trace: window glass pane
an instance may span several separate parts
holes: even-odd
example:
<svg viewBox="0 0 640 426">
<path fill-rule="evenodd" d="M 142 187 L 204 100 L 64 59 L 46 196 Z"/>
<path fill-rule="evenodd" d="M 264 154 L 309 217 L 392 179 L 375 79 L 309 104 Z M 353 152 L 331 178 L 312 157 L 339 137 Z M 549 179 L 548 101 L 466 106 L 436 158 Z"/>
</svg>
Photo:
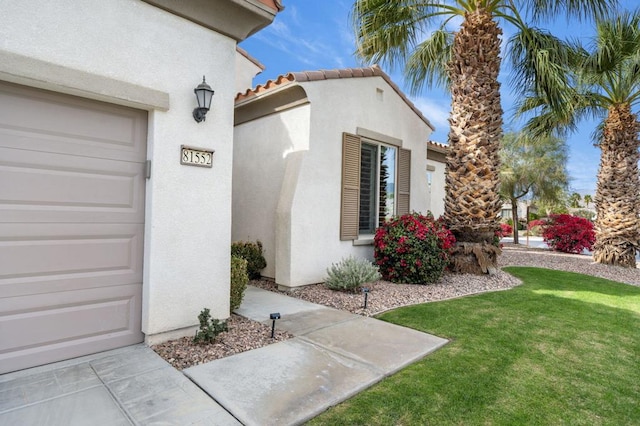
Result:
<svg viewBox="0 0 640 426">
<path fill-rule="evenodd" d="M 378 146 L 363 143 L 361 147 L 361 163 L 360 186 L 360 201 L 359 224 L 359 231 L 363 234 L 374 234 L 377 220 L 376 209 L 377 173 L 378 151 Z"/>
<path fill-rule="evenodd" d="M 395 183 L 396 171 L 396 163 L 397 149 L 393 147 L 381 146 L 379 182 L 380 193 L 379 194 L 379 212 L 378 225 L 380 225 L 386 220 L 391 218 L 395 213 L 395 199 L 396 187 Z"/>
</svg>

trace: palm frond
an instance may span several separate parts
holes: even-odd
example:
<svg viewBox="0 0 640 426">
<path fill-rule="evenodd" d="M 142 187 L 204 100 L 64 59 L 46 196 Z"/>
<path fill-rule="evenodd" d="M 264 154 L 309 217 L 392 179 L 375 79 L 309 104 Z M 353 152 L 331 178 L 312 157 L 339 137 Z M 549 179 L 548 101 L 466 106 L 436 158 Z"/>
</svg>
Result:
<svg viewBox="0 0 640 426">
<path fill-rule="evenodd" d="M 508 40 L 509 58 L 514 71 L 511 77 L 511 83 L 521 97 L 530 91 L 543 98 L 554 108 L 560 104 L 567 102 L 568 98 L 565 88 L 569 86 L 571 77 L 567 71 L 572 57 L 570 46 L 548 32 L 532 27 L 524 26 Z"/>
<path fill-rule="evenodd" d="M 616 10 L 619 5 L 618 0 L 513 0 L 517 8 L 524 11 L 527 15 L 531 17 L 532 22 L 539 22 L 545 20 L 556 20 L 558 16 L 563 15 L 567 17 L 575 17 L 579 19 L 584 20 L 591 18 L 602 18 L 607 16 L 612 10 Z"/>
<path fill-rule="evenodd" d="M 399 0 L 395 1 L 379 0 L 356 0 L 352 10 L 352 20 L 356 36 L 356 55 L 366 62 L 386 64 L 391 68 L 404 64 L 412 51 L 419 42 L 424 33 L 442 16 L 461 13 L 458 9 L 452 7 L 441 1 L 424 2 L 420 0 Z"/>
<path fill-rule="evenodd" d="M 451 50 L 454 34 L 442 28 L 433 32 L 430 37 L 420 43 L 407 61 L 405 72 L 405 76 L 408 81 L 412 94 L 416 94 L 426 87 L 431 87 L 436 86 L 445 88 L 449 88 L 449 80 L 447 70 L 447 64 L 450 60 L 451 56 Z"/>
</svg>

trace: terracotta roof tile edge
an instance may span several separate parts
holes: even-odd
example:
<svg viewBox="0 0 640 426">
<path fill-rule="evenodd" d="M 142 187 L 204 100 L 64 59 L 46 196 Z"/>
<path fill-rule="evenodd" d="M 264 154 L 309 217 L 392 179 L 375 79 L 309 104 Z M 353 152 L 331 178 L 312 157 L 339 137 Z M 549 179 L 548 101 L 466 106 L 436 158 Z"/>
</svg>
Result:
<svg viewBox="0 0 640 426">
<path fill-rule="evenodd" d="M 248 89 L 244 92 L 238 93 L 235 98 L 235 103 L 237 103 L 264 92 L 269 91 L 277 87 L 283 86 L 291 83 L 296 81 L 295 77 L 290 73 L 286 75 L 280 75 L 274 80 L 269 79 L 266 83 L 258 85 L 254 88 Z"/>
<path fill-rule="evenodd" d="M 433 141 L 427 141 L 428 148 L 429 147 L 430 147 L 435 151 L 442 152 L 446 153 L 449 149 L 449 145 L 447 144 L 442 143 Z"/>
<path fill-rule="evenodd" d="M 258 0 L 259 2 L 276 11 L 277 12 L 284 10 L 284 6 L 282 4 L 281 0 Z"/>
</svg>

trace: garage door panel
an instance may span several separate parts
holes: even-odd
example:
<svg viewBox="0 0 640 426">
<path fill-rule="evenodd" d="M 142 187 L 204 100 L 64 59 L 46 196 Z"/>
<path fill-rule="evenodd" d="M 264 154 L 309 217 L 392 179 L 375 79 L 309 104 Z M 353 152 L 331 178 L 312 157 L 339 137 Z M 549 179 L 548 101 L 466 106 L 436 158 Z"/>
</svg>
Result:
<svg viewBox="0 0 640 426">
<path fill-rule="evenodd" d="M 52 361 L 104 350 L 108 348 L 138 343 L 143 339 L 140 322 L 141 296 L 141 285 L 130 285 L 111 288 L 89 289 L 32 296 L 0 299 L 0 373 Z"/>
<path fill-rule="evenodd" d="M 43 91 L 36 91 L 16 85 L 0 83 L 0 146 L 76 155 L 95 156 L 130 161 L 144 161 L 146 156 L 145 148 L 147 112 Z"/>
<path fill-rule="evenodd" d="M 0 222 L 135 222 L 139 223 L 144 221 L 144 164 L 29 151 L 0 148 Z"/>
<path fill-rule="evenodd" d="M 50 225 L 41 224 L 31 225 L 15 224 L 0 226 L 0 289 L 4 297 L 29 295 L 67 290 L 138 283 L 142 282 L 143 225 L 58 225 L 58 231 Z"/>
<path fill-rule="evenodd" d="M 16 370 L 141 342 L 144 337 L 141 331 L 141 312 L 142 298 L 147 112 L 11 84 L 0 82 L 0 373 Z"/>
</svg>

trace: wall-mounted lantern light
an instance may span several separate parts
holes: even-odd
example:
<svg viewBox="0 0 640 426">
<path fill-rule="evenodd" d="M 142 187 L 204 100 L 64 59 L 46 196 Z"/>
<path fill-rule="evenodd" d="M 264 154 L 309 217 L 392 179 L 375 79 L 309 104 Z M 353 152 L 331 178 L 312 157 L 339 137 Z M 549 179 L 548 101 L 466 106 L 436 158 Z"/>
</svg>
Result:
<svg viewBox="0 0 640 426">
<path fill-rule="evenodd" d="M 210 108 L 214 92 L 211 88 L 206 82 L 203 75 L 203 80 L 194 90 L 197 99 L 198 107 L 193 110 L 193 116 L 196 122 L 201 122 L 206 119 L 206 115 Z"/>
</svg>

